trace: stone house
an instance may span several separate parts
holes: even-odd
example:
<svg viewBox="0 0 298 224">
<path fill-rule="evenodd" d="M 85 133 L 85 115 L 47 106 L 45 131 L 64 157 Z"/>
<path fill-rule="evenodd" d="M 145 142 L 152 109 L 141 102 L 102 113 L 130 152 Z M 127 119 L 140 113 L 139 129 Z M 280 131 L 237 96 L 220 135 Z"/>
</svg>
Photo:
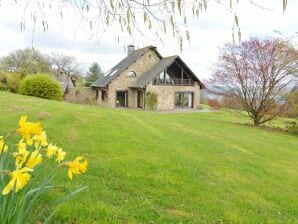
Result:
<svg viewBox="0 0 298 224">
<path fill-rule="evenodd" d="M 146 109 L 145 98 L 146 94 L 151 93 L 157 97 L 156 110 L 169 110 L 178 108 L 189 109 L 196 109 L 200 102 L 200 90 L 205 88 L 203 83 L 199 79 L 183 61 L 179 56 L 162 57 L 154 46 L 149 46 L 135 50 L 133 45 L 128 45 L 128 56 L 121 61 L 90 86 L 95 90 L 96 102 L 99 105 L 104 105 L 112 107 L 122 107 Z"/>
<path fill-rule="evenodd" d="M 76 83 L 75 79 L 71 78 L 70 75 L 68 75 L 64 69 L 59 69 L 56 75 L 56 79 L 60 84 L 63 95 L 65 95 L 75 88 L 76 84 Z"/>
</svg>

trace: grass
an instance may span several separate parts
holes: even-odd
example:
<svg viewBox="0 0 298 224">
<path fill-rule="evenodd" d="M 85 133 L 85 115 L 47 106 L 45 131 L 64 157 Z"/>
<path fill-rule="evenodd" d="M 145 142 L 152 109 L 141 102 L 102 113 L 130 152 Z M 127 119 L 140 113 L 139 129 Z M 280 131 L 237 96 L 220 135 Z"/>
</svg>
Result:
<svg viewBox="0 0 298 224">
<path fill-rule="evenodd" d="M 164 114 L 140 111 L 102 108 L 94 106 L 75 105 L 0 92 L 0 136 L 16 128 L 18 118 L 23 114 L 28 114 L 31 120 L 41 120 L 49 138 L 68 151 L 71 158 L 83 154 L 88 158 L 89 168 L 86 175 L 76 176 L 73 181 L 69 182 L 65 171 L 58 174 L 58 183 L 74 189 L 79 186 L 88 186 L 88 188 L 69 203 L 62 206 L 54 218 L 53 223 L 279 223 L 298 223 L 298 137 L 281 132 L 276 132 L 240 124 L 248 122 L 227 112 L 207 113 L 182 113 Z M 54 197 L 57 193 L 53 192 L 48 198 Z"/>
</svg>

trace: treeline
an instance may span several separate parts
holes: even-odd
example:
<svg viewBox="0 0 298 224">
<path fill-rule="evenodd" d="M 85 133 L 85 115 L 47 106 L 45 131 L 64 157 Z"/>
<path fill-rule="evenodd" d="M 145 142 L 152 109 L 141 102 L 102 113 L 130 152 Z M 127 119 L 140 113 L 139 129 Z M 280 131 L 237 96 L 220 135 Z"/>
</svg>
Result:
<svg viewBox="0 0 298 224">
<path fill-rule="evenodd" d="M 17 50 L 12 52 L 7 55 L 0 58 L 0 90 L 7 90 L 13 92 L 18 92 L 19 87 L 22 81 L 26 76 L 31 75 L 42 74 L 47 75 L 50 77 L 55 78 L 59 72 L 63 72 L 67 76 L 76 80 L 77 85 L 82 86 L 90 86 L 91 83 L 100 77 L 103 73 L 98 63 L 93 63 L 90 67 L 87 73 L 83 71 L 80 64 L 75 57 L 67 55 L 53 53 L 49 55 L 45 54 L 38 50 L 29 48 Z"/>
</svg>

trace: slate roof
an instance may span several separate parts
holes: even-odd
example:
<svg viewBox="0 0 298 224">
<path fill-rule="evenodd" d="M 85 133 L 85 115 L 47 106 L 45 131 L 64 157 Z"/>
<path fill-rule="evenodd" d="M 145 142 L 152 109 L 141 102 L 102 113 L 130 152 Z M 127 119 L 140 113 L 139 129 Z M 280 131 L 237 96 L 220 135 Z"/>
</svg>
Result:
<svg viewBox="0 0 298 224">
<path fill-rule="evenodd" d="M 156 51 L 156 47 L 152 46 L 149 46 L 139 49 L 136 50 L 131 53 L 125 58 L 116 65 L 110 70 L 106 73 L 100 78 L 91 84 L 91 87 L 104 87 L 108 84 L 121 73 L 131 65 L 139 58 L 143 56 L 143 54 L 149 50 L 155 50 L 158 55 L 161 57 L 157 51 Z"/>
</svg>

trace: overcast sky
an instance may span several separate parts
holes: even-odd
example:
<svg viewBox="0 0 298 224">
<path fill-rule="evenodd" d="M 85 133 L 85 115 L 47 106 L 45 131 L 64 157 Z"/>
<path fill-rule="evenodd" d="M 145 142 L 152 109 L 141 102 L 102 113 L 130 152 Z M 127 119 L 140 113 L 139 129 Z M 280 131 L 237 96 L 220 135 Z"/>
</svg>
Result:
<svg viewBox="0 0 298 224">
<path fill-rule="evenodd" d="M 128 37 L 122 40 L 118 43 L 114 37 L 113 33 L 118 31 L 112 28 L 99 37 L 90 38 L 90 34 L 80 29 L 78 16 L 70 13 L 61 20 L 57 15 L 49 19 L 49 30 L 45 33 L 38 29 L 33 36 L 31 21 L 27 21 L 25 31 L 20 31 L 20 22 L 23 9 L 16 7 L 12 0 L 1 2 L 0 11 L 0 57 L 14 50 L 32 46 L 32 40 L 34 37 L 33 46 L 45 53 L 60 53 L 75 56 L 81 64 L 82 68 L 87 69 L 92 62 L 98 62 L 104 71 L 108 70 L 125 56 L 124 45 L 132 43 L 140 47 L 148 45 L 155 45 L 163 56 L 180 55 L 183 59 L 197 75 L 199 78 L 204 79 L 209 77 L 211 73 L 210 68 L 212 64 L 216 59 L 218 48 L 225 42 L 232 40 L 231 29 L 233 22 L 233 18 L 229 12 L 223 7 L 215 3 L 209 3 L 206 13 L 201 14 L 200 18 L 189 22 L 189 30 L 191 35 L 191 39 L 190 43 L 185 42 L 183 51 L 181 53 L 177 42 L 173 37 L 169 35 L 164 46 L 159 42 L 136 36 L 134 39 Z M 289 0 L 287 11 L 283 14 L 282 9 L 282 0 L 255 0 L 253 1 L 271 10 L 264 10 L 258 7 L 251 5 L 248 0 L 240 0 L 238 11 L 240 25 L 242 32 L 242 39 L 246 39 L 252 36 L 278 36 L 274 31 L 278 30 L 286 36 L 291 36 L 298 32 L 298 0 Z"/>
</svg>

